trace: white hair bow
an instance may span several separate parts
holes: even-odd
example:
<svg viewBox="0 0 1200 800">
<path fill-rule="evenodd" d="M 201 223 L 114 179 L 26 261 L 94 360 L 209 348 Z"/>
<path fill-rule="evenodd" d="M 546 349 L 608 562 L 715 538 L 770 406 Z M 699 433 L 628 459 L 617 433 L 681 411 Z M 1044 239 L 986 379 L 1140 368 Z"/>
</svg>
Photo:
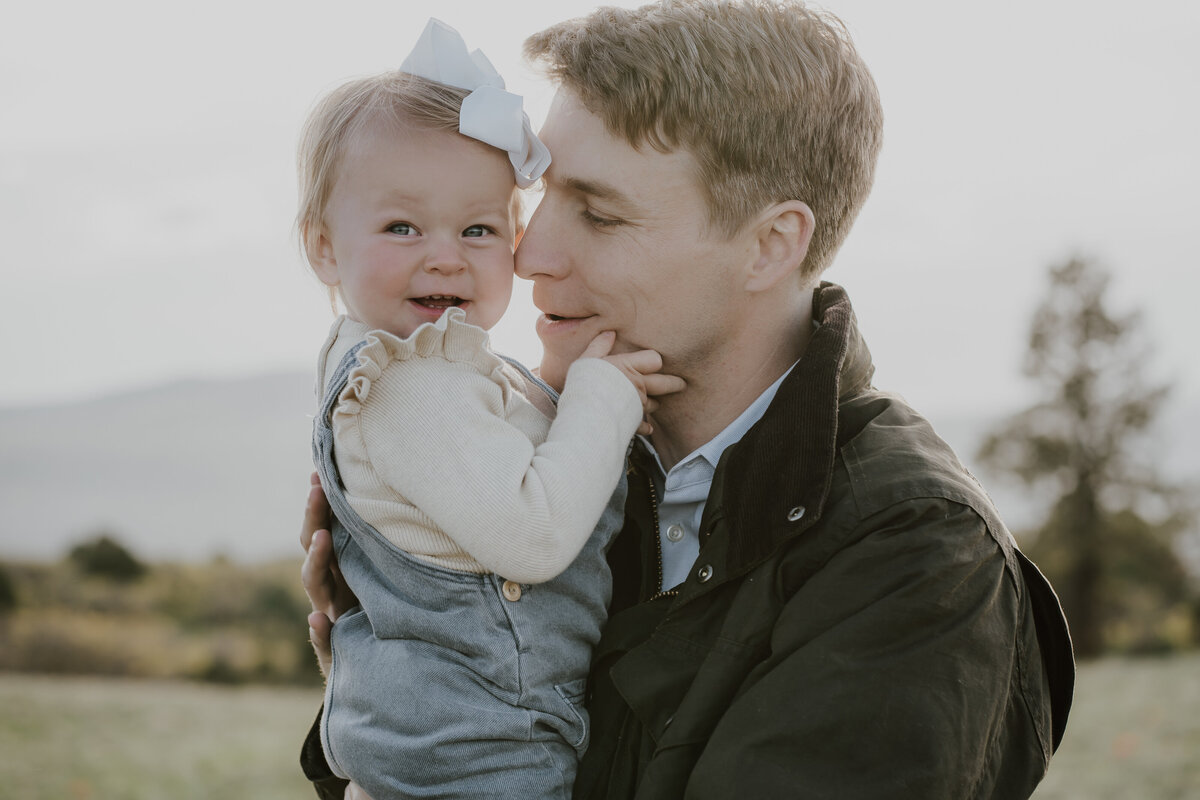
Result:
<svg viewBox="0 0 1200 800">
<path fill-rule="evenodd" d="M 517 184 L 524 189 L 541 177 L 551 160 L 549 151 L 533 132 L 528 116 L 523 110 L 521 96 L 505 91 L 505 82 L 484 54 L 477 49 L 469 53 L 462 37 L 455 29 L 436 19 L 431 18 L 413 49 L 400 67 L 402 71 L 441 83 L 471 91 L 461 105 L 459 132 L 507 152 L 514 169 Z"/>
</svg>

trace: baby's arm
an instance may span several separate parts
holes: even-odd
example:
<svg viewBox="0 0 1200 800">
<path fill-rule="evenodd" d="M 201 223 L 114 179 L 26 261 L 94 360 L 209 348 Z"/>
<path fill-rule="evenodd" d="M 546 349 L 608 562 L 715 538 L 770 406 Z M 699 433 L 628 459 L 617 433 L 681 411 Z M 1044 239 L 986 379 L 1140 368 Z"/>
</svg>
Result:
<svg viewBox="0 0 1200 800">
<path fill-rule="evenodd" d="M 625 372 L 636 366 L 620 366 L 600 358 L 582 358 L 571 367 L 556 418 L 544 443 L 535 447 L 526 434 L 509 422 L 504 396 L 510 389 L 477 371 L 437 359 L 419 358 L 390 366 L 372 385 L 370 400 L 358 415 L 376 473 L 402 499 L 413 505 L 485 568 L 517 582 L 534 583 L 552 579 L 569 565 L 590 535 L 622 473 L 628 442 L 644 417 L 642 395 Z"/>
</svg>

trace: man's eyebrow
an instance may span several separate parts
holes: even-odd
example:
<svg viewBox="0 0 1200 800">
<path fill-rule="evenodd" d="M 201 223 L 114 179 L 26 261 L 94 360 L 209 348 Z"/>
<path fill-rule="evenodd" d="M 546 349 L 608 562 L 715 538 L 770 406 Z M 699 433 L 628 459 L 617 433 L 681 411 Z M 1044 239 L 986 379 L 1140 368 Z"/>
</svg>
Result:
<svg viewBox="0 0 1200 800">
<path fill-rule="evenodd" d="M 601 199 L 630 204 L 632 199 L 626 194 L 613 185 L 601 182 L 580 178 L 571 177 L 564 180 L 564 185 L 572 190 Z"/>
</svg>

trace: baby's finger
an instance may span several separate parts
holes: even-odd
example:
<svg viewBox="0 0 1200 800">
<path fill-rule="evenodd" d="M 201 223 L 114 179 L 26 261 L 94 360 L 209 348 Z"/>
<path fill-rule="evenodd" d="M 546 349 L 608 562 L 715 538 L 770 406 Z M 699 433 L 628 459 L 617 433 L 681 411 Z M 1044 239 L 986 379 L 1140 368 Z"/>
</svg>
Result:
<svg viewBox="0 0 1200 800">
<path fill-rule="evenodd" d="M 638 434 L 644 436 L 650 436 L 653 432 L 653 427 L 648 419 L 644 419 L 640 424 L 636 432 Z"/>
<path fill-rule="evenodd" d="M 580 358 L 601 358 L 609 354 L 615 341 L 615 331 L 603 331 L 594 338 L 580 356 Z"/>
<path fill-rule="evenodd" d="M 643 375 L 643 382 L 646 395 L 662 395 L 674 393 L 684 390 L 687 385 L 685 380 L 677 376 L 658 373 L 652 373 Z"/>
<path fill-rule="evenodd" d="M 640 350 L 618 356 L 625 365 L 643 374 L 658 372 L 662 367 L 662 359 L 658 352 L 653 350 Z"/>
</svg>

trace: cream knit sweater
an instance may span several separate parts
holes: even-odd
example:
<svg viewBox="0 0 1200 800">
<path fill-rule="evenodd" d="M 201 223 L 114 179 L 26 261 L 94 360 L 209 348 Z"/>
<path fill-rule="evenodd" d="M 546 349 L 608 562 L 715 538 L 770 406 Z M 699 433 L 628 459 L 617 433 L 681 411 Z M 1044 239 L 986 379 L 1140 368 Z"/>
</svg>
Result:
<svg viewBox="0 0 1200 800">
<path fill-rule="evenodd" d="M 643 415 L 638 392 L 618 368 L 600 359 L 582 359 L 572 364 L 553 422 L 529 400 L 542 392 L 490 349 L 486 331 L 466 323 L 462 310 L 450 309 L 434 324 L 424 324 L 405 340 L 341 316 L 333 325 L 318 362 L 318 396 L 344 355 L 359 341 L 367 340 L 333 411 L 334 454 L 351 506 L 368 523 L 408 554 L 443 567 L 475 573 L 493 572 L 521 584 L 551 580 L 569 566 L 593 530 L 623 471 L 628 445 Z"/>
</svg>

